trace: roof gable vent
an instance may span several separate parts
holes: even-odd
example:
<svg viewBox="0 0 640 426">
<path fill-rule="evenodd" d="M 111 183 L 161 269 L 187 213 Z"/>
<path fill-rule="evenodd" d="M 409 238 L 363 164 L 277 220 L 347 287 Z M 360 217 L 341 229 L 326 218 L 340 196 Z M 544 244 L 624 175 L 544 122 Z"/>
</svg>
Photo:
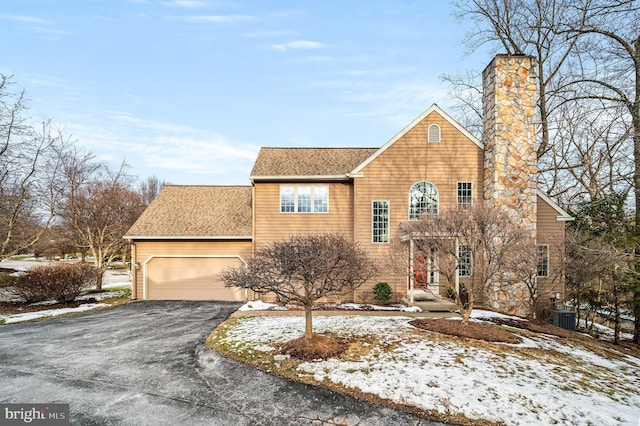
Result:
<svg viewBox="0 0 640 426">
<path fill-rule="evenodd" d="M 440 128 L 437 124 L 433 124 L 429 126 L 428 131 L 428 142 L 440 142 Z"/>
</svg>

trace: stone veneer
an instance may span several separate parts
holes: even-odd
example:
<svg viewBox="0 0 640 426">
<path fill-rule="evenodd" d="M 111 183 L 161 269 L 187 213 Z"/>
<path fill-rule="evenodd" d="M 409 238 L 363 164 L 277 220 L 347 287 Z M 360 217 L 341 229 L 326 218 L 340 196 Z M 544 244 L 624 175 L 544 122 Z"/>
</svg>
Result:
<svg viewBox="0 0 640 426">
<path fill-rule="evenodd" d="M 535 58 L 527 56 L 498 55 L 483 72 L 483 143 L 485 148 L 484 165 L 484 195 L 486 200 L 491 200 L 495 205 L 504 206 L 519 224 L 532 231 L 536 230 L 537 174 L 536 137 L 536 99 L 537 94 Z"/>
<path fill-rule="evenodd" d="M 484 197 L 495 205 L 503 208 L 521 225 L 535 236 L 537 219 L 537 166 L 536 143 L 536 108 L 537 94 L 535 58 L 526 56 L 497 55 L 483 72 L 483 143 L 485 148 L 484 157 Z M 485 297 L 490 307 L 498 311 L 525 316 L 528 293 L 524 284 L 515 282 L 504 277 L 492 285 Z"/>
</svg>

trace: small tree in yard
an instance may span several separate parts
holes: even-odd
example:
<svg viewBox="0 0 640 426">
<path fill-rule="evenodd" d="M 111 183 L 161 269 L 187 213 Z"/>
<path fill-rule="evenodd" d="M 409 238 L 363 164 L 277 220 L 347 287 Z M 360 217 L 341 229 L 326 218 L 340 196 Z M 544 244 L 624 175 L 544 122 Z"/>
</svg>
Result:
<svg viewBox="0 0 640 426">
<path fill-rule="evenodd" d="M 312 327 L 312 307 L 317 300 L 323 297 L 347 294 L 375 276 L 378 270 L 374 262 L 363 248 L 339 234 L 295 235 L 286 240 L 278 241 L 256 251 L 253 257 L 248 260 L 246 266 L 228 269 L 221 274 L 226 286 L 250 289 L 259 294 L 274 293 L 281 302 L 301 305 L 305 311 L 305 340 L 309 341 L 313 338 Z"/>
<path fill-rule="evenodd" d="M 526 230 L 515 224 L 511 218 L 505 211 L 491 206 L 487 203 L 479 202 L 466 207 L 444 209 L 436 216 L 425 214 L 421 218 L 404 224 L 405 237 L 413 241 L 414 257 L 420 257 L 420 253 L 434 253 L 438 257 L 437 270 L 448 282 L 462 317 L 462 323 L 467 324 L 476 300 L 482 300 L 495 284 L 501 282 L 513 272 L 509 267 L 515 263 L 515 258 L 526 253 L 523 248 L 531 241 Z M 452 284 L 461 265 L 467 265 L 470 284 L 466 288 L 461 285 L 457 292 Z M 468 299 L 460 297 L 464 288 L 467 292 Z M 409 249 L 405 241 L 405 251 Z"/>
</svg>

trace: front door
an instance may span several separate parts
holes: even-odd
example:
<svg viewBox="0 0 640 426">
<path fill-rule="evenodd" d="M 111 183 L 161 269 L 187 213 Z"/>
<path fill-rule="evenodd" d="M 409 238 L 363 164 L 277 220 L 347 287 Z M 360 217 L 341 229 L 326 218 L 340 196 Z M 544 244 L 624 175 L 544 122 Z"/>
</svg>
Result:
<svg viewBox="0 0 640 426">
<path fill-rule="evenodd" d="M 415 283 L 414 288 L 416 290 L 430 291 L 435 295 L 439 295 L 439 279 L 437 269 L 437 256 L 435 249 L 431 248 L 428 253 L 420 252 L 414 252 L 413 267 Z"/>
</svg>

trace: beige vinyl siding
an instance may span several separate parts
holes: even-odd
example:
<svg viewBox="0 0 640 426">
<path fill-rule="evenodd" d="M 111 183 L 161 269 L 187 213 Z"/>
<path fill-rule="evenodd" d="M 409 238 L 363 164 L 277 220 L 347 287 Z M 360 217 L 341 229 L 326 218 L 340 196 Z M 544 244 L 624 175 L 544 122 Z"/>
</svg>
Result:
<svg viewBox="0 0 640 426">
<path fill-rule="evenodd" d="M 318 182 L 308 183 L 308 185 L 327 185 L 329 192 L 327 213 L 280 213 L 280 183 L 268 183 L 256 182 L 254 190 L 254 204 L 255 208 L 253 237 L 255 242 L 255 249 L 275 241 L 285 239 L 292 235 L 325 232 L 344 233 L 349 239 L 353 234 L 353 188 L 350 182 L 342 183 L 322 183 Z M 307 185 L 307 183 L 282 183 L 282 185 Z"/>
<path fill-rule="evenodd" d="M 405 297 L 407 285 L 407 275 L 393 273 L 388 265 L 390 245 L 371 244 L 371 200 L 389 200 L 390 218 L 389 224 L 391 241 L 400 237 L 400 223 L 408 221 L 409 207 L 408 195 L 411 187 L 417 182 L 426 181 L 435 185 L 439 195 L 438 211 L 457 204 L 457 182 L 472 182 L 473 201 L 482 200 L 483 164 L 483 154 L 481 149 L 452 126 L 437 113 L 433 111 L 363 169 L 363 177 L 354 179 L 355 222 L 354 229 L 355 239 L 375 257 L 384 271 L 379 278 L 358 290 L 357 295 L 361 297 L 370 296 L 372 286 L 379 281 L 386 281 L 392 286 L 395 295 Z M 428 128 L 432 123 L 440 126 L 441 137 L 439 143 L 427 143 Z"/>
<path fill-rule="evenodd" d="M 136 271 L 134 280 L 135 286 L 133 297 L 142 300 L 144 296 L 144 265 L 147 261 L 147 299 L 203 300 L 244 300 L 244 292 L 236 289 L 226 289 L 218 273 L 230 266 L 239 266 L 243 263 L 237 258 L 223 256 L 239 256 L 243 258 L 248 258 L 252 251 L 251 241 L 169 241 L 135 241 L 135 263 L 140 266 Z"/>
<path fill-rule="evenodd" d="M 537 203 L 537 244 L 541 245 L 545 244 L 549 246 L 549 278 L 538 278 L 539 287 L 541 290 L 541 300 L 547 300 L 552 297 L 558 291 L 563 299 L 564 295 L 564 280 L 562 276 L 558 276 L 557 269 L 562 261 L 563 254 L 566 222 L 557 220 L 558 212 L 554 209 L 545 201 L 538 196 Z"/>
</svg>

